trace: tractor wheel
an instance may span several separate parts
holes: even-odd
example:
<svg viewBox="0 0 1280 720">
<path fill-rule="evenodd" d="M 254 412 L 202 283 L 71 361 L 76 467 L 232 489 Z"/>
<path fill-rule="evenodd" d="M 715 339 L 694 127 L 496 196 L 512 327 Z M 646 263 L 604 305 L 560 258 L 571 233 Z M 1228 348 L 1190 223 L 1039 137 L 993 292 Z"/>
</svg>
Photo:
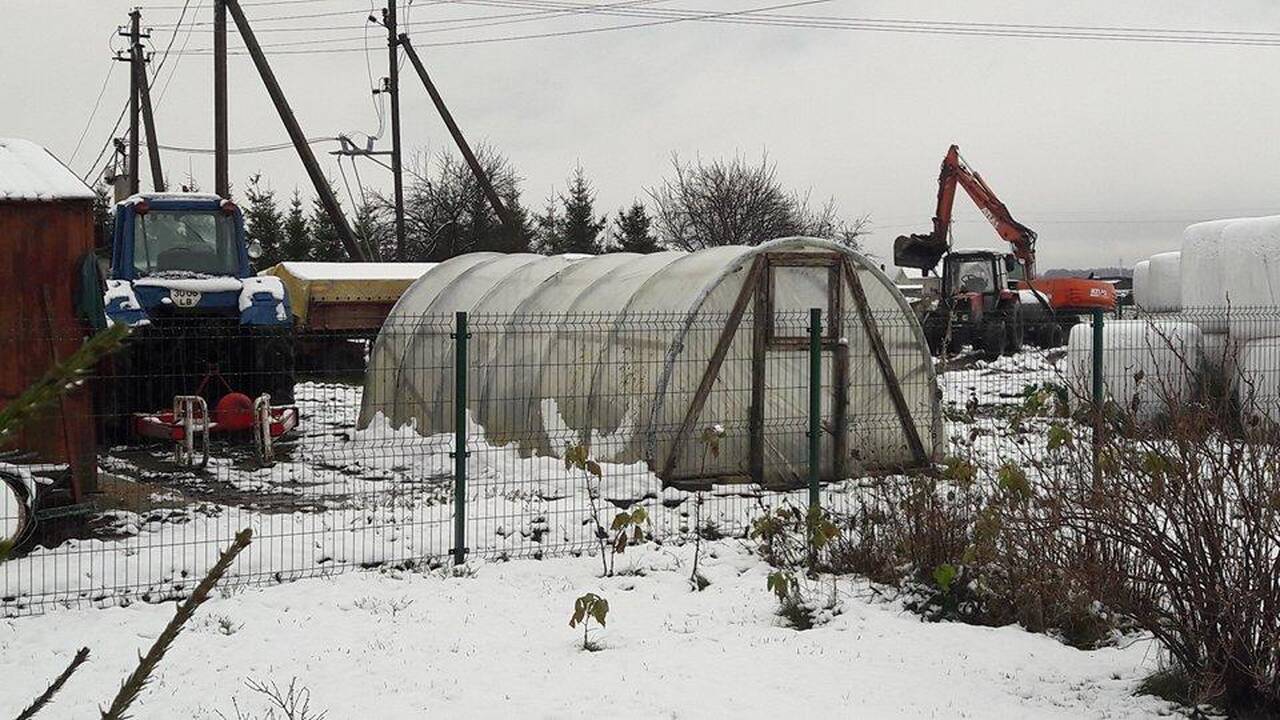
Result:
<svg viewBox="0 0 1280 720">
<path fill-rule="evenodd" d="M 1007 336 L 1007 323 L 1002 319 L 994 319 L 987 322 L 982 331 L 982 355 L 985 360 L 994 361 L 1004 354 Z"/>
<path fill-rule="evenodd" d="M 1024 342 L 1024 335 L 1025 329 L 1020 319 L 1015 319 L 1007 324 L 1006 352 L 1010 355 L 1018 354 L 1022 350 Z"/>
<path fill-rule="evenodd" d="M 272 404 L 285 405 L 294 403 L 294 350 L 292 338 L 288 336 L 267 336 L 258 339 L 257 345 L 254 371 L 252 375 L 260 379 L 253 390 L 255 394 L 270 393 Z"/>
<path fill-rule="evenodd" d="M 945 322 L 939 322 L 937 318 L 933 317 L 926 317 L 923 326 L 924 335 L 931 355 L 935 357 L 940 357 L 943 353 L 946 342 L 946 326 Z"/>
</svg>

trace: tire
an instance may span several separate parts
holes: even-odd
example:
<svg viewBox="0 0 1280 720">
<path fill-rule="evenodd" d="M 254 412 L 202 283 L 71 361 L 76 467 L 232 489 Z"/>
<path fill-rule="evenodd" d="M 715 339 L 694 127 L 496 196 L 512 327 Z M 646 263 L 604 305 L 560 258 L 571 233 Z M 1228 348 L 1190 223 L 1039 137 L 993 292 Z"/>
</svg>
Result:
<svg viewBox="0 0 1280 720">
<path fill-rule="evenodd" d="M 255 351 L 255 364 L 253 376 L 261 379 L 254 391 L 254 396 L 263 393 L 269 394 L 273 405 L 285 405 L 294 403 L 294 349 L 292 337 L 285 335 L 273 336 L 267 335 L 257 339 Z"/>
<path fill-rule="evenodd" d="M 982 353 L 983 359 L 990 361 L 996 360 L 1004 354 L 1007 336 L 1007 323 L 1002 319 L 994 319 L 986 322 L 982 330 Z"/>
<path fill-rule="evenodd" d="M 1019 353 L 1022 349 L 1024 344 L 1024 335 L 1025 329 L 1020 318 L 1016 318 L 1007 325 L 1006 349 L 1007 354 L 1012 355 Z"/>
<path fill-rule="evenodd" d="M 943 353 L 946 341 L 946 326 L 945 322 L 940 322 L 937 316 L 929 315 L 924 318 L 923 327 L 922 327 L 929 350 L 930 354 L 935 357 L 940 357 Z"/>
</svg>

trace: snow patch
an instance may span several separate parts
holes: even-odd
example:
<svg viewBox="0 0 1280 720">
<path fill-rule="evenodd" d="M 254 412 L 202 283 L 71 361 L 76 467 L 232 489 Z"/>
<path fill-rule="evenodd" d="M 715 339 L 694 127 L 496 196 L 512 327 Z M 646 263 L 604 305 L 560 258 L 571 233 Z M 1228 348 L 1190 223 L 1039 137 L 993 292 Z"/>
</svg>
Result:
<svg viewBox="0 0 1280 720">
<path fill-rule="evenodd" d="M 285 300 L 285 291 L 282 281 L 276 276 L 267 275 L 247 278 L 243 279 L 238 303 L 239 311 L 243 312 L 253 305 L 253 299 L 256 294 L 267 293 L 279 304 Z M 278 306 L 279 314 L 283 314 L 283 308 Z"/>
</svg>

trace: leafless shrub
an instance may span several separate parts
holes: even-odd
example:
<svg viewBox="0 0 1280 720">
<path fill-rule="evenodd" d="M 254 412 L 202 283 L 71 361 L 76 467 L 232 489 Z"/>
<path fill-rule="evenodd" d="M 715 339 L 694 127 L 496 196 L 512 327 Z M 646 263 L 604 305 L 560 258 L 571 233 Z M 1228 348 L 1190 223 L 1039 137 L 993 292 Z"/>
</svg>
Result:
<svg viewBox="0 0 1280 720">
<path fill-rule="evenodd" d="M 814 209 L 810 207 L 808 194 L 787 191 L 776 177 L 776 167 L 765 155 L 758 163 L 751 163 L 740 157 L 724 160 L 684 162 L 672 155 L 673 176 L 648 192 L 656 207 L 655 225 L 661 240 L 666 246 L 692 251 L 715 246 L 739 244 L 754 245 L 777 238 L 797 235 L 834 238 L 855 249 L 867 223 L 865 217 L 847 223 L 840 219 L 833 199 Z"/>
<path fill-rule="evenodd" d="M 1103 435 L 1092 443 L 1074 438 L 1043 458 L 1031 458 L 1041 482 L 1040 494 L 1051 499 L 1051 514 L 1022 520 L 1022 527 L 1043 533 L 1048 527 L 1055 538 L 1084 539 L 1093 563 L 1110 587 L 1094 589 L 1099 596 L 1104 590 L 1111 606 L 1131 617 L 1160 640 L 1178 669 L 1188 676 L 1196 702 L 1217 702 L 1234 709 L 1280 708 L 1280 484 L 1280 445 L 1248 433 L 1229 432 L 1236 423 L 1220 414 L 1218 404 L 1192 403 L 1172 407 L 1161 433 L 1134 432 L 1123 415 L 1108 414 L 1103 421 Z"/>
<path fill-rule="evenodd" d="M 328 711 L 313 712 L 310 707 L 311 694 L 309 688 L 297 685 L 297 677 L 292 677 L 286 688 L 282 688 L 274 681 L 247 679 L 244 685 L 253 692 L 265 698 L 268 704 L 263 714 L 256 715 L 247 713 L 239 707 L 238 701 L 233 698 L 232 702 L 235 720 L 323 720 L 327 715 Z M 219 718 L 229 717 L 218 711 Z"/>
</svg>

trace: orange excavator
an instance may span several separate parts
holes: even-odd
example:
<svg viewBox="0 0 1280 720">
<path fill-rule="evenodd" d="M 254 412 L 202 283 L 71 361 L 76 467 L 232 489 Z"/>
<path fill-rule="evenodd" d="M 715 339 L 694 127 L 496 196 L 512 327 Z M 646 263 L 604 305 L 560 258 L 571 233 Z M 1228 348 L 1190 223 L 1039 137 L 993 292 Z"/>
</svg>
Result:
<svg viewBox="0 0 1280 720">
<path fill-rule="evenodd" d="M 940 171 L 936 212 L 931 233 L 900 236 L 894 242 L 894 264 L 922 270 L 926 275 L 942 261 L 943 269 L 936 307 L 926 309 L 921 319 L 931 350 L 936 354 L 970 345 L 991 359 L 1020 350 L 1024 340 L 1041 347 L 1061 346 L 1071 326 L 1094 309 L 1114 310 L 1116 303 L 1115 289 L 1109 282 L 1073 277 L 1042 278 L 1035 275 L 1037 233 L 1016 220 L 983 179 L 965 163 L 956 145 L 950 146 Z M 1013 252 L 1003 253 L 987 250 L 952 250 L 949 236 L 957 185 L 963 188 Z"/>
</svg>

